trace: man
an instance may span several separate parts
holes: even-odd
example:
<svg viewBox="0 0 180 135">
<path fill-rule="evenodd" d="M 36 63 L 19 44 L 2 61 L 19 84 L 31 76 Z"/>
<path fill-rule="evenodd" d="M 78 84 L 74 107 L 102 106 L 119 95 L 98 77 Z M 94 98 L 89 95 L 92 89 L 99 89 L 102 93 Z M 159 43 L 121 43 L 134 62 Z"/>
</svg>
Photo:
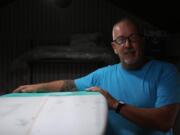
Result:
<svg viewBox="0 0 180 135">
<path fill-rule="evenodd" d="M 108 105 L 110 109 L 108 119 L 107 134 L 114 135 L 172 135 L 172 128 L 176 119 L 177 114 L 179 110 L 180 94 L 180 87 L 179 76 L 174 66 L 167 63 L 154 60 L 149 60 L 145 58 L 144 53 L 144 40 L 141 31 L 136 23 L 129 19 L 123 19 L 115 24 L 112 32 L 113 38 L 112 47 L 115 53 L 120 59 L 120 63 L 101 68 L 95 71 L 84 77 L 74 80 L 61 80 L 45 83 L 36 84 L 30 85 L 26 85 L 18 87 L 14 92 L 29 92 L 45 90 L 50 91 L 75 90 L 84 90 L 95 91 L 99 92 L 104 95 L 107 100 Z"/>
</svg>

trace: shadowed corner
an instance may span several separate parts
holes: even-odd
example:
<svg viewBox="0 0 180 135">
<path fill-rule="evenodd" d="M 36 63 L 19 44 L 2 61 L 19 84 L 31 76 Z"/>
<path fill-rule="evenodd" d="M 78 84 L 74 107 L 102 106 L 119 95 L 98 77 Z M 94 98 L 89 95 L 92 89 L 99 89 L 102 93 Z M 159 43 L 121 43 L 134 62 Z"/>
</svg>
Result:
<svg viewBox="0 0 180 135">
<path fill-rule="evenodd" d="M 72 1 L 73 0 L 48 0 L 46 1 L 58 7 L 59 8 L 67 8 L 71 5 Z"/>
</svg>

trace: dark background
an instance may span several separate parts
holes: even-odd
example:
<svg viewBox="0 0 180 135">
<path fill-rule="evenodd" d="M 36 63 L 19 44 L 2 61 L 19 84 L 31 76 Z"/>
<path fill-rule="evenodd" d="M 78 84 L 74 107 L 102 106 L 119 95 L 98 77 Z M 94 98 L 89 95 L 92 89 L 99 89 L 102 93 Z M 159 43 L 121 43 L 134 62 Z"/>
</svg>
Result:
<svg viewBox="0 0 180 135">
<path fill-rule="evenodd" d="M 35 83 L 44 81 L 48 81 L 56 79 L 73 79 L 84 75 L 92 71 L 97 68 L 108 64 L 112 64 L 118 62 L 116 57 L 114 56 L 110 45 L 111 39 L 111 30 L 114 23 L 122 17 L 131 17 L 145 27 L 145 34 L 147 43 L 146 48 L 146 55 L 172 62 L 179 68 L 179 52 L 180 20 L 177 3 L 163 2 L 158 1 L 144 2 L 132 1 L 128 0 L 124 1 L 116 0 L 1 0 L 0 5 L 0 91 L 1 94 L 10 92 L 19 85 L 30 83 Z M 82 63 L 87 63 L 87 69 L 83 68 Z M 70 66 L 68 71 L 66 66 Z M 72 67 L 74 63 L 76 68 Z M 81 66 L 83 70 L 79 70 Z M 72 68 L 75 73 L 72 73 Z"/>
<path fill-rule="evenodd" d="M 180 29 L 180 18 L 179 14 L 180 10 L 178 2 L 174 1 L 165 1 L 159 0 L 143 1 L 121 0 L 108 0 L 108 1 L 113 3 L 113 4 L 118 6 L 118 7 L 123 9 L 144 20 L 156 26 L 160 29 L 165 30 L 170 33 L 179 33 Z"/>
<path fill-rule="evenodd" d="M 156 58 L 174 63 L 180 70 L 180 60 L 179 56 L 180 42 L 180 20 L 178 3 L 173 1 L 146 1 L 142 2 L 129 0 L 124 1 L 120 0 L 1 0 L 0 3 L 0 94 L 4 94 L 10 92 L 19 85 L 35 83 L 54 80 L 57 79 L 73 79 L 84 75 L 102 66 L 118 62 L 117 59 L 112 52 L 110 44 L 111 40 L 111 31 L 113 24 L 121 18 L 126 16 L 131 17 L 145 27 L 145 34 L 147 43 L 146 50 L 146 55 L 150 57 Z"/>
</svg>

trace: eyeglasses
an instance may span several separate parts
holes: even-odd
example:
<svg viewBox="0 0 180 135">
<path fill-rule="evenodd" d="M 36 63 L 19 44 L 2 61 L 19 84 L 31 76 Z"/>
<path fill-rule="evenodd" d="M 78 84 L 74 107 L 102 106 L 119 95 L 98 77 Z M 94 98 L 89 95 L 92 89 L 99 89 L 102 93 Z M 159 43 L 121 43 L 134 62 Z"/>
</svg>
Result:
<svg viewBox="0 0 180 135">
<path fill-rule="evenodd" d="M 136 42 L 140 40 L 141 36 L 140 34 L 136 33 L 132 33 L 131 35 L 127 37 L 121 36 L 118 37 L 114 40 L 112 41 L 114 42 L 118 44 L 118 45 L 122 45 L 126 43 L 127 39 L 129 42 Z"/>
</svg>

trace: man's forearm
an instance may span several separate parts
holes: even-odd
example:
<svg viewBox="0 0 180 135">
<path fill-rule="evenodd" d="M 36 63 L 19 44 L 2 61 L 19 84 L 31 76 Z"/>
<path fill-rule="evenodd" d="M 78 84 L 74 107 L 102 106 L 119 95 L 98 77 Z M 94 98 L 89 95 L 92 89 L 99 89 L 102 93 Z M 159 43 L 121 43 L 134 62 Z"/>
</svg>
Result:
<svg viewBox="0 0 180 135">
<path fill-rule="evenodd" d="M 34 84 L 28 85 L 24 85 L 20 86 L 14 90 L 12 91 L 15 92 L 50 92 L 65 91 L 72 91 L 76 90 L 76 86 L 75 85 L 74 80 L 58 80 L 56 81 L 49 82 L 43 83 Z"/>
<path fill-rule="evenodd" d="M 60 91 L 72 91 L 76 90 L 76 87 L 74 83 L 74 80 L 56 80 L 58 81 L 54 81 L 45 83 L 41 83 L 41 85 L 42 89 L 46 90 L 50 92 L 52 92 L 55 91 L 53 92 Z"/>
<path fill-rule="evenodd" d="M 172 128 L 173 125 L 175 121 L 177 114 L 179 110 L 179 106 L 176 104 L 172 105 L 169 105 L 165 107 L 157 108 L 139 108 L 128 105 L 125 105 L 121 110 L 120 114 L 124 116 L 126 118 L 141 126 L 151 128 L 160 130 L 165 132 L 171 128 Z"/>
</svg>

